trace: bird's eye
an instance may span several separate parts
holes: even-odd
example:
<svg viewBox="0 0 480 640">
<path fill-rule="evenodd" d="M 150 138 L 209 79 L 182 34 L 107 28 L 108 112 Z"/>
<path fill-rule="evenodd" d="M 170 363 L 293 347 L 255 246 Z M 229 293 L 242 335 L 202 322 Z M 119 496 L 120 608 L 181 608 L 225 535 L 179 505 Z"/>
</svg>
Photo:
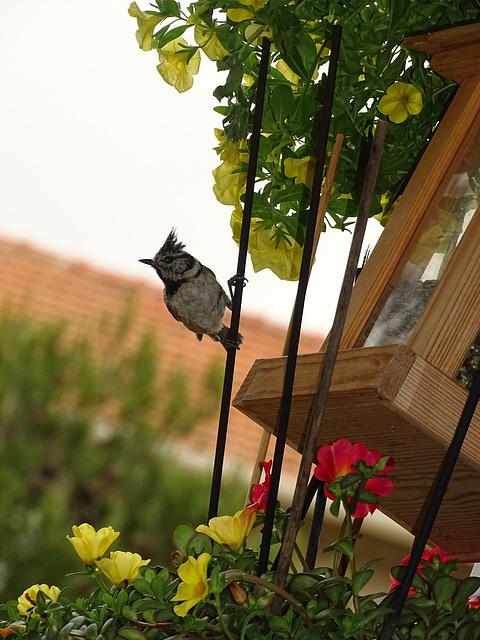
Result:
<svg viewBox="0 0 480 640">
<path fill-rule="evenodd" d="M 164 261 L 165 263 L 169 264 L 173 262 L 174 258 L 173 256 L 165 256 Z"/>
</svg>

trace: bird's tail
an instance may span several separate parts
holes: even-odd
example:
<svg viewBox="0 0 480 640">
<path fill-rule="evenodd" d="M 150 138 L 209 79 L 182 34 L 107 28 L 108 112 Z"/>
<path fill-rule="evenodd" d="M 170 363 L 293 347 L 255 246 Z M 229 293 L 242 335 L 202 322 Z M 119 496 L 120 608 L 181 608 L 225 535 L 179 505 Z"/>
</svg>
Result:
<svg viewBox="0 0 480 640">
<path fill-rule="evenodd" d="M 221 342 L 225 349 L 231 348 L 232 346 L 238 349 L 243 342 L 244 336 L 240 333 L 238 333 L 237 342 L 231 342 L 228 337 L 229 329 L 226 325 L 222 325 L 222 329 L 218 332 L 214 334 L 209 334 L 209 337 L 213 340 L 217 342 Z"/>
</svg>

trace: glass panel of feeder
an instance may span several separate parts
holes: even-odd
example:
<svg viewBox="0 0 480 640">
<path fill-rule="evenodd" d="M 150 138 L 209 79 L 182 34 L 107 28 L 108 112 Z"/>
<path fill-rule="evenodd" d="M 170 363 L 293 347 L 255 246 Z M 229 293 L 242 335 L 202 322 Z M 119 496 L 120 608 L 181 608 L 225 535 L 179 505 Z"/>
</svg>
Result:
<svg viewBox="0 0 480 640">
<path fill-rule="evenodd" d="M 476 126 L 476 133 L 470 141 L 458 164 L 442 184 L 446 184 L 435 203 L 417 242 L 407 259 L 405 266 L 399 279 L 393 287 L 363 346 L 374 346 L 403 343 L 407 342 L 463 234 L 480 203 L 480 128 Z"/>
</svg>

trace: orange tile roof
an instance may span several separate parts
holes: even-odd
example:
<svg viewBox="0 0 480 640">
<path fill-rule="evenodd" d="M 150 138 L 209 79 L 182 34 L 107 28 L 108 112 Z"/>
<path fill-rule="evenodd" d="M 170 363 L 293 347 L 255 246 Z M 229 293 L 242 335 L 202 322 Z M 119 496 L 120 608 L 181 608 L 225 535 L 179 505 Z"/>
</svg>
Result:
<svg viewBox="0 0 480 640">
<path fill-rule="evenodd" d="M 169 314 L 163 302 L 160 282 L 157 288 L 143 282 L 107 273 L 80 262 L 70 261 L 37 249 L 29 245 L 16 243 L 0 238 L 0 304 L 6 304 L 14 311 L 21 310 L 31 317 L 40 321 L 67 320 L 69 330 L 76 333 L 94 332 L 101 326 L 106 339 L 117 327 L 126 313 L 132 313 L 132 327 L 128 335 L 128 340 L 139 340 L 147 330 L 157 335 L 161 352 L 161 365 L 165 371 L 179 361 L 193 379 L 200 380 L 214 358 L 225 358 L 225 353 L 221 346 L 206 338 L 201 343 Z M 286 329 L 268 322 L 261 318 L 243 314 L 240 328 L 245 337 L 243 346 L 237 353 L 233 392 L 235 393 L 256 358 L 276 357 L 282 352 Z M 254 463 L 262 428 L 232 407 L 230 414 L 225 461 L 233 464 L 237 463 L 249 473 Z M 213 458 L 215 448 L 218 417 L 202 422 L 184 442 L 190 450 L 202 451 Z M 323 340 L 321 335 L 303 334 L 299 351 L 305 353 L 318 350 Z M 291 478 L 297 472 L 299 455 L 289 449 L 285 458 L 284 473 Z"/>
</svg>

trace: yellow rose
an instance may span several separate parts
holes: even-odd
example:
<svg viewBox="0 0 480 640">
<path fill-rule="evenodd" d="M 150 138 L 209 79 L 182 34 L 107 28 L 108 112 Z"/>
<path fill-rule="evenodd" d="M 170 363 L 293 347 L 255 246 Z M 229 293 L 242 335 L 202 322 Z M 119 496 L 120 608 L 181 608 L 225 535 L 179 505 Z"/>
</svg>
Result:
<svg viewBox="0 0 480 640">
<path fill-rule="evenodd" d="M 176 89 L 180 93 L 184 92 L 191 88 L 193 84 L 193 75 L 198 73 L 200 62 L 200 54 L 197 50 L 189 60 L 189 52 L 184 48 L 187 44 L 183 38 L 178 38 L 170 42 L 160 49 L 157 49 L 160 63 L 156 68 L 165 81 Z"/>
<path fill-rule="evenodd" d="M 128 10 L 130 16 L 137 18 L 138 29 L 136 33 L 136 38 L 139 45 L 142 50 L 147 51 L 153 49 L 153 32 L 157 24 L 158 24 L 164 19 L 157 15 L 153 15 L 140 10 L 136 2 L 132 2 Z"/>
<path fill-rule="evenodd" d="M 188 557 L 187 561 L 178 568 L 178 576 L 182 581 L 178 587 L 176 594 L 172 597 L 172 601 L 185 601 L 174 607 L 174 613 L 180 617 L 184 617 L 189 610 L 208 595 L 207 569 L 211 556 L 207 553 L 202 553 L 198 558 Z"/>
<path fill-rule="evenodd" d="M 72 526 L 74 537 L 67 537 L 74 547 L 77 553 L 85 564 L 90 565 L 103 556 L 106 551 L 118 536 L 120 532 L 115 532 L 111 526 L 102 528 L 97 531 L 90 524 L 84 523 L 79 526 Z"/>
<path fill-rule="evenodd" d="M 256 512 L 251 509 L 245 509 L 238 512 L 233 516 L 226 516 L 211 518 L 208 525 L 200 525 L 195 529 L 199 532 L 205 534 L 220 544 L 225 544 L 235 551 L 244 543 L 254 524 L 256 519 Z"/>
<path fill-rule="evenodd" d="M 413 85 L 402 82 L 396 82 L 388 87 L 385 94 L 380 100 L 378 106 L 379 112 L 387 116 L 394 123 L 403 123 L 409 115 L 417 115 L 422 111 L 423 107 L 422 95 L 418 89 Z"/>
<path fill-rule="evenodd" d="M 24 591 L 22 595 L 18 599 L 17 609 L 20 615 L 24 616 L 28 616 L 32 611 L 36 605 L 38 593 L 41 590 L 45 595 L 49 599 L 56 602 L 60 593 L 60 589 L 54 585 L 50 587 L 45 584 L 36 584 Z M 35 616 L 39 614 L 33 613 L 31 614 Z"/>
<path fill-rule="evenodd" d="M 123 584 L 127 585 L 139 575 L 140 567 L 150 563 L 150 559 L 144 561 L 139 554 L 135 553 L 119 551 L 110 552 L 110 557 L 101 559 L 95 562 L 98 567 L 116 587 Z"/>
</svg>

